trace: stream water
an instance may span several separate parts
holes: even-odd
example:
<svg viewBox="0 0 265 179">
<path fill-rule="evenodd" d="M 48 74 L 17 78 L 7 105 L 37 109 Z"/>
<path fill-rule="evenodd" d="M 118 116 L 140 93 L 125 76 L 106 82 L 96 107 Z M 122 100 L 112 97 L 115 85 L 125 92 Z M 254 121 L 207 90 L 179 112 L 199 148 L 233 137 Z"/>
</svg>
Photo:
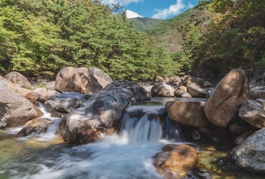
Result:
<svg viewBox="0 0 265 179">
<path fill-rule="evenodd" d="M 254 174 L 236 168 L 233 162 L 230 160 L 229 153 L 231 149 L 227 148 L 222 148 L 222 144 L 214 144 L 202 142 L 197 142 L 192 144 L 183 138 L 179 126 L 172 123 L 164 113 L 164 102 L 170 99 L 164 98 L 155 98 L 150 101 L 135 106 L 127 107 L 120 124 L 119 134 L 114 134 L 96 142 L 84 145 L 76 146 L 70 146 L 63 141 L 62 138 L 55 134 L 61 119 L 55 118 L 51 118 L 55 121 L 54 125 L 50 126 L 46 134 L 33 135 L 29 137 L 16 138 L 15 135 L 21 128 L 13 128 L 4 130 L 0 130 L 0 179 L 7 179 L 11 178 L 18 179 L 82 179 L 86 178 L 91 179 L 157 179 L 162 178 L 156 171 L 152 163 L 151 157 L 160 151 L 163 146 L 170 143 L 183 144 L 191 144 L 198 150 L 199 160 L 196 169 L 190 172 L 186 178 L 210 178 L 246 178 L 259 179 L 264 178 L 263 175 Z M 51 116 L 40 105 L 40 109 L 46 114 L 43 117 Z M 184 100 L 176 98 L 172 100 Z"/>
</svg>

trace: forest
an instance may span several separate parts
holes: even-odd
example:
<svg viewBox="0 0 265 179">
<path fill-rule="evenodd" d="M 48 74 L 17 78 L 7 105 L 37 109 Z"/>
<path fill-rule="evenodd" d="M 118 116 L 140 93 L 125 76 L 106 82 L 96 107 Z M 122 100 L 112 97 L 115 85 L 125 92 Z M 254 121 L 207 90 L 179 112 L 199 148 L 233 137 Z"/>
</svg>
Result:
<svg viewBox="0 0 265 179">
<path fill-rule="evenodd" d="M 138 80 L 152 79 L 157 76 L 168 76 L 190 74 L 197 76 L 205 76 L 215 79 L 220 79 L 229 71 L 234 68 L 242 68 L 252 73 L 253 76 L 259 76 L 264 71 L 265 55 L 264 47 L 265 39 L 265 17 L 264 12 L 265 2 L 261 0 L 201 0 L 198 5 L 175 17 L 164 21 L 152 20 L 145 18 L 136 20 L 126 19 L 126 13 L 120 5 L 103 5 L 100 1 L 84 0 L 0 0 L 0 74 L 5 74 L 11 71 L 18 71 L 27 76 L 49 75 L 54 76 L 61 69 L 66 66 L 79 67 L 98 67 L 115 79 Z"/>
</svg>

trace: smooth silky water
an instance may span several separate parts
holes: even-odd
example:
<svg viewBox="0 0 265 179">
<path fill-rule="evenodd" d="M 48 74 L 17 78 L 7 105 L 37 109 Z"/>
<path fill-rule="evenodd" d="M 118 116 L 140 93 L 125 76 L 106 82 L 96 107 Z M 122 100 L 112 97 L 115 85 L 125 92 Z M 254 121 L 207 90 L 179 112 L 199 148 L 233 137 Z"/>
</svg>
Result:
<svg viewBox="0 0 265 179">
<path fill-rule="evenodd" d="M 151 157 L 160 152 L 163 146 L 170 143 L 181 144 L 190 144 L 198 150 L 199 158 L 197 166 L 186 178 L 221 178 L 250 178 L 261 179 L 265 176 L 250 173 L 236 168 L 229 156 L 230 149 L 224 149 L 214 144 L 199 142 L 191 144 L 183 139 L 180 128 L 175 124 L 171 122 L 167 116 L 163 116 L 165 110 L 164 105 L 166 101 L 179 100 L 183 99 L 174 98 L 170 99 L 166 98 L 155 98 L 139 105 L 128 107 L 125 111 L 118 132 L 94 143 L 77 146 L 70 146 L 64 143 L 61 137 L 55 134 L 61 119 L 55 118 L 51 118 L 56 121 L 48 130 L 46 134 L 34 135 L 28 137 L 16 138 L 15 135 L 21 128 L 13 128 L 4 130 L 0 130 L 0 178 L 3 179 L 15 178 L 20 179 L 85 179 L 157 179 L 162 178 L 156 171 L 152 163 Z M 40 109 L 45 113 L 44 118 L 50 116 L 41 105 Z M 188 101 L 194 99 L 184 99 Z M 163 118 L 162 122 L 159 118 Z"/>
</svg>

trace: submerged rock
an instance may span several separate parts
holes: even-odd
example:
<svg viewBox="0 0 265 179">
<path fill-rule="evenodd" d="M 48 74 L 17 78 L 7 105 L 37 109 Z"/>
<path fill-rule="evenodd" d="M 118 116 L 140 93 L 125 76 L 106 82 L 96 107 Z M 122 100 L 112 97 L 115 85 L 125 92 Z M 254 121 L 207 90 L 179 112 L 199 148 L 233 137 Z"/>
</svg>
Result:
<svg viewBox="0 0 265 179">
<path fill-rule="evenodd" d="M 169 179 L 174 178 L 179 178 L 183 177 L 187 175 L 187 171 L 193 168 L 196 164 L 198 158 L 197 153 L 197 152 L 193 147 L 186 145 L 176 145 L 170 144 L 163 147 L 162 152 L 158 153 L 154 156 L 152 157 L 153 163 L 157 170 L 159 174 L 164 175 L 162 176 Z"/>
<path fill-rule="evenodd" d="M 96 140 L 101 137 L 104 133 L 109 132 L 111 128 L 116 121 L 122 117 L 123 111 L 127 106 L 127 102 L 123 96 L 119 94 L 114 95 L 110 93 L 102 93 L 93 100 L 90 104 L 85 107 L 80 108 L 72 111 L 70 114 L 63 118 L 62 122 L 60 124 L 60 133 L 67 141 L 71 143 L 82 144 L 92 142 Z"/>
<path fill-rule="evenodd" d="M 234 148 L 231 153 L 232 159 L 235 160 L 237 166 L 246 169 L 256 172 L 265 172 L 265 129 L 261 129 L 247 138 L 242 144 Z"/>
<path fill-rule="evenodd" d="M 239 111 L 239 117 L 247 122 L 253 126 L 259 128 L 264 128 L 265 126 L 265 110 L 264 112 L 263 107 L 261 104 L 254 100 L 246 100 L 243 104 Z"/>
<path fill-rule="evenodd" d="M 84 94 L 87 93 L 96 93 L 103 88 L 95 77 L 89 72 L 87 68 L 78 68 L 66 67 L 59 71 L 59 72 L 56 77 L 55 85 L 54 89 L 59 92 L 76 92 Z"/>
<path fill-rule="evenodd" d="M 26 77 L 21 74 L 17 72 L 10 72 L 12 73 L 8 73 L 5 77 L 7 79 L 21 86 L 21 87 L 30 88 L 31 88 L 31 84 L 27 79 Z"/>
<path fill-rule="evenodd" d="M 21 137 L 31 135 L 33 133 L 39 133 L 41 130 L 42 129 L 50 122 L 51 122 L 51 120 L 46 118 L 38 118 L 31 120 L 27 122 L 19 132 L 18 131 L 17 137 Z"/>
<path fill-rule="evenodd" d="M 62 92 L 64 93 L 54 95 L 48 98 L 43 105 L 45 106 L 46 111 L 51 112 L 56 111 L 64 113 L 68 113 L 77 108 L 80 107 L 81 104 L 85 102 L 90 98 L 93 96 L 90 94 L 82 94 L 75 92 Z"/>
<path fill-rule="evenodd" d="M 151 90 L 151 96 L 154 97 L 174 97 L 174 91 L 172 87 L 172 86 L 165 84 L 158 84 L 154 86 L 153 86 Z"/>
<path fill-rule="evenodd" d="M 236 119 L 238 111 L 241 105 L 246 99 L 245 93 L 249 90 L 247 77 L 246 76 L 246 72 L 245 74 L 244 70 L 238 69 L 234 69 L 236 70 L 233 70 L 221 80 L 215 89 L 204 107 L 204 110 L 207 117 L 209 121 L 216 125 L 220 127 L 225 127 L 227 126 Z"/>
<path fill-rule="evenodd" d="M 197 127 L 197 128 L 206 126 L 209 123 L 204 113 L 204 108 L 203 106 L 205 102 L 195 101 L 176 101 L 172 102 L 167 102 L 165 106 L 166 106 L 166 110 L 170 119 L 180 124 L 182 124 L 193 127 Z"/>
<path fill-rule="evenodd" d="M 9 88 L 4 82 L 0 81 L 0 89 L 1 93 L 0 98 L 0 128 L 11 127 L 15 127 L 24 125 L 28 120 L 42 116 L 43 114 L 29 101 L 26 98 L 22 97 Z"/>
</svg>

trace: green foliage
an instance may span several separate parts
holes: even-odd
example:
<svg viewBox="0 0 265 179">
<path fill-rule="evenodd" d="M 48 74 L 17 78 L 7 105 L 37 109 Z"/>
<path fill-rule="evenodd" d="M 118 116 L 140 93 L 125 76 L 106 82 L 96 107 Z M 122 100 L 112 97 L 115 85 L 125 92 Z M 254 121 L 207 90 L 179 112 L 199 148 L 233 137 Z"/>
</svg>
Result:
<svg viewBox="0 0 265 179">
<path fill-rule="evenodd" d="M 161 23 L 162 22 L 163 22 L 162 20 L 149 18 L 131 18 L 133 19 L 128 19 L 128 22 L 132 22 L 133 27 L 140 32 L 142 32 L 147 29 L 149 29 L 155 27 Z"/>
<path fill-rule="evenodd" d="M 7 72 L 12 70 L 16 70 L 28 74 L 37 74 L 44 73 L 52 74 L 57 72 L 62 68 L 66 66 L 79 67 L 97 67 L 103 70 L 115 79 L 129 79 L 133 80 L 146 79 L 155 75 L 162 75 L 166 76 L 175 74 L 180 70 L 180 66 L 173 61 L 167 52 L 153 40 L 133 29 L 133 26 L 128 22 L 124 11 L 120 11 L 121 7 L 116 4 L 112 10 L 109 6 L 102 5 L 100 1 L 74 0 L 24 0 L 20 1 L 16 0 L 1 0 L 0 33 L 0 47 L 1 51 L 0 62 L 1 70 Z M 114 15 L 114 11 L 119 13 Z"/>
<path fill-rule="evenodd" d="M 55 47 L 55 40 L 51 36 L 59 30 L 56 26 L 46 22 L 41 18 L 36 18 L 32 15 L 26 15 L 25 11 L 21 11 L 15 6 L 11 7 L 5 6 L 7 7 L 0 6 L 0 66 L 0 70 L 4 71 L 15 70 L 23 72 L 28 73 L 32 71 L 39 71 L 42 64 L 45 69 L 45 64 L 50 62 L 51 49 Z"/>
</svg>

